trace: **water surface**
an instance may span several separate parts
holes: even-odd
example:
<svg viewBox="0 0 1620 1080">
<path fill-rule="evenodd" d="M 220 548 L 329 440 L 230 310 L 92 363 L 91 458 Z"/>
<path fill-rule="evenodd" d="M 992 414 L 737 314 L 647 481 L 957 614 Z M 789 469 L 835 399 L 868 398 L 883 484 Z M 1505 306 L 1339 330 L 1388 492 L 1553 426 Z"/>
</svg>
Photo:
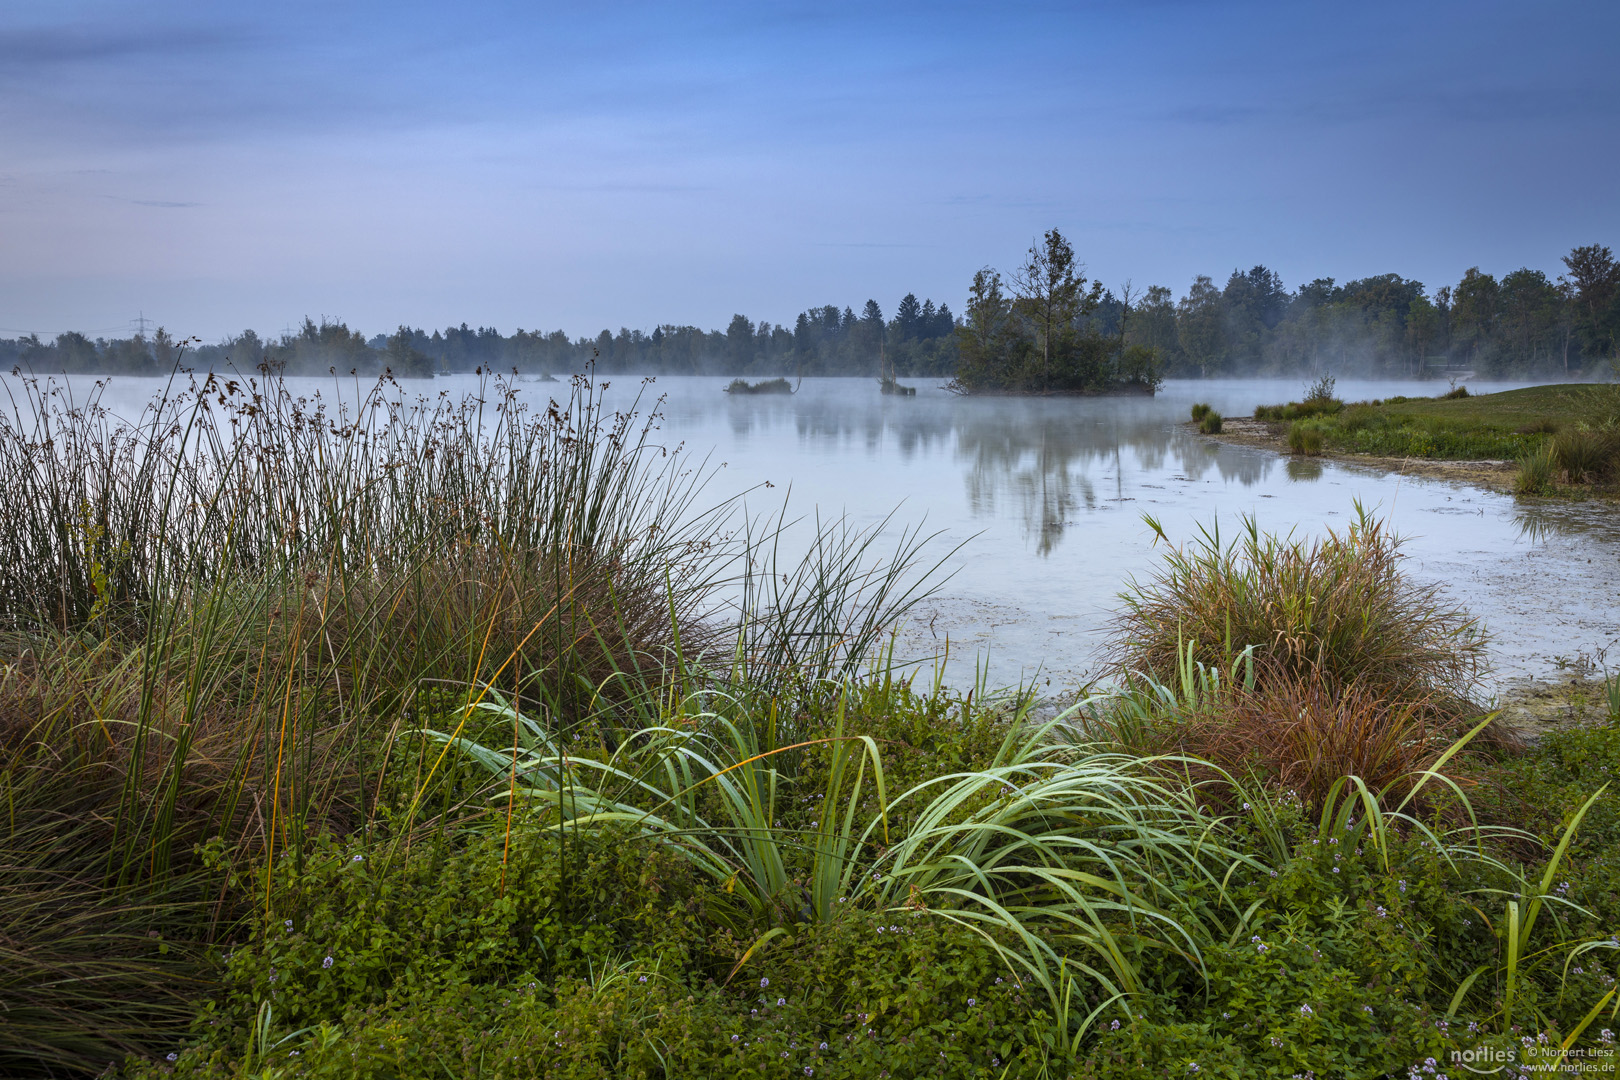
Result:
<svg viewBox="0 0 1620 1080">
<path fill-rule="evenodd" d="M 807 379 L 796 396 L 733 397 L 720 392 L 724 379 L 665 378 L 654 385 L 666 397 L 665 435 L 725 463 L 720 483 L 736 490 L 766 480 L 792 491 L 793 504 L 875 523 L 899 505 L 899 522 L 925 521 L 948 544 L 967 542 L 950 564 L 956 575 L 920 612 L 907 644 L 916 653 L 951 643 L 956 681 L 971 677 L 975 657 L 988 657 L 993 680 L 1005 684 L 1038 672 L 1056 689 L 1086 680 L 1125 582 L 1153 573 L 1159 558 L 1142 515 L 1152 514 L 1177 541 L 1217 524 L 1231 536 L 1246 513 L 1270 530 L 1317 536 L 1351 521 L 1356 500 L 1384 515 L 1407 541 L 1408 568 L 1420 581 L 1441 583 L 1492 632 L 1493 683 L 1554 671 L 1560 657 L 1594 656 L 1620 638 L 1620 524 L 1611 507 L 1599 504 L 1522 507 L 1513 498 L 1455 482 L 1403 477 L 1364 467 L 1300 460 L 1200 437 L 1184 425 L 1191 403 L 1205 400 L 1227 416 L 1251 414 L 1255 405 L 1298 399 L 1302 388 L 1294 381 L 1169 382 L 1156 398 L 960 398 L 919 379 L 916 398 L 883 397 L 870 379 Z M 1431 384 L 1342 381 L 1337 390 L 1347 401 L 1440 391 Z M 1476 394 L 1527 384 L 1472 382 Z"/>
</svg>

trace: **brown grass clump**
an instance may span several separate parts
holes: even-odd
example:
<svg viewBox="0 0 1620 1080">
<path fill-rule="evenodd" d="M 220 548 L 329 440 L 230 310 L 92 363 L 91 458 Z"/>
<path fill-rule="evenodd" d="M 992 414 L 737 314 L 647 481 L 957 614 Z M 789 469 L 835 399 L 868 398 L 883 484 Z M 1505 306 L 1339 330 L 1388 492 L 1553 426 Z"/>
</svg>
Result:
<svg viewBox="0 0 1620 1080">
<path fill-rule="evenodd" d="M 1335 687 L 1320 679 L 1281 677 L 1258 680 L 1253 689 L 1235 688 L 1213 708 L 1181 716 L 1176 723 L 1159 726 L 1152 752 L 1190 755 L 1214 763 L 1236 777 L 1255 771 L 1281 788 L 1298 793 L 1308 806 L 1318 807 L 1335 782 L 1345 776 L 1359 776 L 1374 791 L 1388 790 L 1399 797 L 1414 776 L 1433 765 L 1457 737 L 1456 726 L 1446 711 L 1429 702 L 1396 702 L 1362 686 Z"/>
<path fill-rule="evenodd" d="M 1127 592 L 1111 646 L 1113 659 L 1134 688 L 1102 720 L 1115 736 L 1141 752 L 1179 751 L 1201 757 L 1238 775 L 1255 768 L 1268 779 L 1316 800 L 1339 778 L 1355 774 L 1376 791 L 1428 766 L 1484 713 L 1474 700 L 1484 661 L 1485 638 L 1476 621 L 1446 601 L 1439 587 L 1418 584 L 1401 572 L 1399 542 L 1379 520 L 1358 508 L 1357 520 L 1345 534 L 1307 541 L 1262 534 L 1250 518 L 1237 542 L 1226 544 L 1212 531 L 1190 546 L 1171 548 L 1158 575 Z"/>
<path fill-rule="evenodd" d="M 1158 574 L 1126 592 L 1110 646 L 1113 660 L 1122 667 L 1168 683 L 1176 678 L 1184 649 L 1192 642 L 1194 660 L 1222 672 L 1247 648 L 1264 670 L 1283 677 L 1323 679 L 1337 686 L 1361 685 L 1396 700 L 1470 700 L 1484 667 L 1486 639 L 1476 619 L 1447 601 L 1440 586 L 1419 584 L 1401 572 L 1400 542 L 1382 522 L 1358 507 L 1357 519 L 1346 532 L 1308 541 L 1261 533 L 1255 520 L 1247 518 L 1238 541 L 1223 545 L 1218 528 L 1190 546 L 1170 549 Z M 1148 519 L 1159 540 L 1169 541 L 1159 524 Z"/>
</svg>

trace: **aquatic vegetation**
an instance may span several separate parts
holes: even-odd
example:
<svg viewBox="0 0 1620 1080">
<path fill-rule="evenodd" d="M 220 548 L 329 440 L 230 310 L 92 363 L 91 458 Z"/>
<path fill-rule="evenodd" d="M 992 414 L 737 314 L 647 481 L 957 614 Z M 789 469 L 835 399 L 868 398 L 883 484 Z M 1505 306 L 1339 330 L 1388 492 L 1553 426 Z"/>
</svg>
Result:
<svg viewBox="0 0 1620 1080">
<path fill-rule="evenodd" d="M 1208 409 L 1199 420 L 1199 431 L 1205 434 L 1219 434 L 1223 424 L 1223 418 L 1221 414 L 1213 409 Z"/>
<path fill-rule="evenodd" d="M 0 629 L 9 656 L 0 681 L 0 791 L 9 810 L 0 837 L 0 933 L 11 951 L 0 986 L 0 1009 L 13 1026 L 1 1042 L 67 1068 L 105 1062 L 186 1022 L 184 1002 L 208 978 L 202 950 L 271 898 L 248 889 L 221 905 L 217 875 L 246 875 L 287 854 L 299 860 L 315 838 L 369 825 L 406 769 L 413 794 L 392 812 L 396 832 L 452 812 L 470 795 L 465 774 L 396 734 L 495 687 L 560 727 L 611 739 L 623 712 L 660 693 L 669 656 L 682 654 L 696 677 L 738 669 L 768 686 L 773 671 L 805 699 L 823 676 L 857 666 L 920 590 L 908 577 L 927 538 L 909 533 L 898 553 L 879 552 L 872 531 L 822 525 L 802 572 L 760 580 L 787 520 L 750 520 L 728 539 L 720 533 L 732 503 L 698 504 L 705 473 L 649 441 L 652 418 L 605 411 L 596 385 L 576 379 L 565 402 L 531 415 L 502 390 L 494 402 L 401 402 L 383 382 L 345 409 L 295 397 L 275 378 L 230 384 L 210 377 L 163 400 L 133 426 L 45 385 L 0 423 L 0 456 L 8 470 L 0 548 L 14 556 L 0 572 Z M 739 608 L 719 607 L 719 583 L 742 586 Z"/>
<path fill-rule="evenodd" d="M 1518 470 L 1514 479 L 1514 489 L 1517 494 L 1532 495 L 1544 494 L 1552 487 L 1555 468 L 1554 447 L 1549 443 L 1544 444 L 1521 455 L 1518 459 Z"/>
<path fill-rule="evenodd" d="M 1202 421 L 1205 415 L 1212 411 L 1211 406 L 1206 403 L 1195 403 L 1191 408 L 1190 412 L 1191 418 L 1194 422 Z"/>
<path fill-rule="evenodd" d="M 1150 580 L 1135 582 L 1123 595 L 1110 652 L 1119 667 L 1165 682 L 1174 680 L 1189 660 L 1225 672 L 1239 656 L 1251 656 L 1262 679 L 1321 680 L 1338 689 L 1358 686 L 1395 702 L 1452 701 L 1460 714 L 1468 714 L 1485 658 L 1485 635 L 1476 621 L 1446 599 L 1441 587 L 1417 583 L 1401 571 L 1400 542 L 1381 520 L 1358 504 L 1355 521 L 1345 533 L 1330 532 L 1324 539 L 1306 540 L 1262 532 L 1255 518 L 1244 517 L 1237 539 L 1224 543 L 1217 524 L 1186 545 L 1172 545 L 1160 524 L 1148 517 L 1157 541 L 1169 545 L 1160 569 Z"/>
<path fill-rule="evenodd" d="M 1594 482 L 1605 479 L 1620 469 L 1620 428 L 1576 426 L 1562 429 L 1550 439 L 1552 457 L 1559 468 L 1565 471 L 1571 483 Z"/>
<path fill-rule="evenodd" d="M 740 378 L 735 379 L 725 387 L 725 393 L 746 395 L 763 394 L 790 394 L 794 392 L 792 384 L 785 378 L 780 377 L 752 383 Z"/>
<path fill-rule="evenodd" d="M 1302 456 L 1313 457 L 1321 454 L 1323 443 L 1323 429 L 1318 423 L 1307 421 L 1294 421 L 1289 427 L 1287 441 L 1290 452 Z"/>
</svg>

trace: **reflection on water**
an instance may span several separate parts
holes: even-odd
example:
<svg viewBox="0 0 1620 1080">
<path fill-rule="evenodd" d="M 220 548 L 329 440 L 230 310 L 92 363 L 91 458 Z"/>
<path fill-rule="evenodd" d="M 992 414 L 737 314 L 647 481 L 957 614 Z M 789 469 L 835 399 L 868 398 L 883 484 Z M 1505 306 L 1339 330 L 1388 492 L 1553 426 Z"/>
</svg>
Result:
<svg viewBox="0 0 1620 1080">
<path fill-rule="evenodd" d="M 1318 459 L 1294 457 L 1288 457 L 1285 462 L 1285 471 L 1290 481 L 1305 482 L 1318 480 L 1323 476 L 1323 463 Z"/>
<path fill-rule="evenodd" d="M 1418 479 L 1214 442 L 1191 431 L 1185 422 L 1192 402 L 1203 400 L 1227 416 L 1250 415 L 1255 405 L 1299 398 L 1302 388 L 1293 382 L 1170 383 L 1156 398 L 960 398 L 925 384 L 914 398 L 883 397 L 872 379 L 807 379 L 795 396 L 722 394 L 723 378 L 664 378 L 648 394 L 664 396 L 663 439 L 723 467 L 713 483 L 716 496 L 773 483 L 753 498 L 777 499 L 788 489 L 798 510 L 848 514 L 857 525 L 873 524 L 900 506 L 896 520 L 942 530 L 945 544 L 968 541 L 948 567 L 956 572 L 905 644 L 918 656 L 940 648 L 948 632 L 961 677 L 971 677 L 974 655 L 988 655 L 992 679 L 1008 683 L 1040 667 L 1057 687 L 1086 676 L 1120 589 L 1158 565 L 1142 515 L 1150 512 L 1175 539 L 1253 513 L 1263 528 L 1316 536 L 1349 520 L 1355 498 L 1389 516 L 1408 542 L 1409 569 L 1422 580 L 1442 582 L 1495 633 L 1494 659 L 1502 677 L 1543 673 L 1550 658 L 1620 638 L 1620 524 L 1606 507 L 1518 506 L 1512 498 L 1446 481 Z M 158 386 L 153 379 L 115 379 L 106 401 L 133 416 Z M 1413 393 L 1412 384 L 1343 381 L 1338 390 L 1349 400 Z M 470 375 L 407 386 L 407 393 L 472 392 L 478 383 Z M 608 394 L 609 405 L 625 408 L 641 388 L 638 380 L 619 377 Z M 518 389 L 541 404 L 560 387 L 524 383 Z M 1508 388 L 1471 382 L 1475 393 Z"/>
<path fill-rule="evenodd" d="M 1212 475 L 1247 487 L 1265 479 L 1276 466 L 1276 458 L 1223 446 L 1185 430 L 1161 401 L 1141 399 L 960 399 L 938 391 L 899 401 L 878 396 L 861 380 L 822 380 L 805 384 L 796 398 L 734 397 L 725 401 L 725 423 L 736 442 L 778 438 L 791 428 L 800 449 L 814 457 L 858 447 L 872 457 L 893 456 L 904 464 L 918 457 L 947 455 L 963 465 L 967 509 L 975 518 L 1016 517 L 1038 555 L 1050 554 L 1078 515 L 1105 502 L 1123 504 L 1137 499 L 1138 480 L 1167 472 L 1184 483 Z M 704 409 L 676 387 L 669 408 L 673 418 L 701 425 Z M 677 380 L 661 380 L 661 391 Z"/>
</svg>

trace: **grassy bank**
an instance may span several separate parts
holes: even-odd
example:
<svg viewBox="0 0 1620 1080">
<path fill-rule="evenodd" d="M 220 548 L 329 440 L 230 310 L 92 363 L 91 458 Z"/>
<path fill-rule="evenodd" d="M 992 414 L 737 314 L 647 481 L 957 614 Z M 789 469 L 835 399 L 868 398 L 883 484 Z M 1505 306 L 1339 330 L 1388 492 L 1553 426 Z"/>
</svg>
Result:
<svg viewBox="0 0 1620 1080">
<path fill-rule="evenodd" d="M 1620 387 L 1610 384 L 1557 384 L 1475 396 L 1462 389 L 1432 398 L 1399 397 L 1348 404 L 1332 396 L 1331 380 L 1301 401 L 1257 408 L 1254 419 L 1267 423 L 1271 437 L 1291 453 L 1312 456 L 1323 452 L 1442 462 L 1513 462 L 1517 467 L 1514 488 L 1524 494 L 1614 494 L 1620 486 Z"/>
<path fill-rule="evenodd" d="M 1405 579 L 1397 541 L 1365 514 L 1350 533 L 1307 546 L 1257 532 L 1169 547 L 1159 573 L 1127 592 L 1114 639 L 1116 679 L 1054 720 L 1035 721 L 1028 696 L 910 679 L 884 650 L 884 632 L 928 586 L 925 538 L 818 527 L 803 560 L 778 557 L 780 525 L 703 512 L 701 474 L 657 451 L 645 422 L 606 412 L 588 381 L 544 415 L 431 405 L 414 415 L 382 387 L 373 414 L 334 418 L 267 385 L 190 387 L 132 431 L 88 409 L 18 409 L 3 431 L 10 470 L 51 513 L 12 507 L 6 584 L 0 914 L 0 1070 L 11 1074 L 236 1077 L 677 1077 L 1403 1076 L 1462 1052 L 1605 1047 L 1616 1013 L 1613 929 L 1620 925 L 1619 802 L 1605 784 L 1620 762 L 1610 728 L 1556 737 L 1529 751 L 1481 719 L 1478 627 L 1442 595 Z M 236 434 L 177 445 L 188 430 Z"/>
</svg>

